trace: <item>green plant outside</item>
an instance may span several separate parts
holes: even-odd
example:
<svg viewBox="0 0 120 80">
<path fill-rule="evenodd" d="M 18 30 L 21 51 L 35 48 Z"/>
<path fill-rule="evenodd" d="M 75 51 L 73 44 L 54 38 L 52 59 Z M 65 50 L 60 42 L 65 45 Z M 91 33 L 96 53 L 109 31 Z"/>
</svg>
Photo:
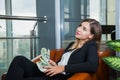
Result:
<svg viewBox="0 0 120 80">
<path fill-rule="evenodd" d="M 119 78 L 116 79 L 119 80 L 120 80 L 120 76 Z"/>
<path fill-rule="evenodd" d="M 120 52 L 120 40 L 110 40 L 112 41 L 107 41 L 106 44 L 108 47 L 118 52 Z"/>
<path fill-rule="evenodd" d="M 110 57 L 106 57 L 102 58 L 103 60 L 108 66 L 117 71 L 120 71 L 120 57 L 114 56 L 108 56 Z"/>
<path fill-rule="evenodd" d="M 106 57 L 102 58 L 103 60 L 108 66 L 117 71 L 120 71 L 120 57 L 116 56 L 108 56 L 110 57 Z M 107 41 L 106 44 L 108 47 L 117 52 L 120 52 L 120 40 L 110 40 L 112 41 Z M 120 77 L 119 77 L 115 80 L 120 80 Z"/>
</svg>

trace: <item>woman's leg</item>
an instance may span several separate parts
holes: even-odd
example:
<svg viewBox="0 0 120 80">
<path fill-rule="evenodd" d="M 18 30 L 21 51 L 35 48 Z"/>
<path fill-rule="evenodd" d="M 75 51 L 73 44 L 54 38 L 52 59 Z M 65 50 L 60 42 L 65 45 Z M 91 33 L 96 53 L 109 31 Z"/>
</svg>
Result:
<svg viewBox="0 0 120 80">
<path fill-rule="evenodd" d="M 66 76 L 61 74 L 56 75 L 52 77 L 46 76 L 44 76 L 46 75 L 42 73 L 38 68 L 36 64 L 35 64 L 25 57 L 21 56 L 16 56 L 18 57 L 15 57 L 11 63 L 9 68 L 7 74 L 6 80 L 66 80 Z"/>
<path fill-rule="evenodd" d="M 35 64 L 28 59 L 22 56 L 16 56 L 11 63 L 7 73 L 6 80 L 23 80 L 23 78 L 32 77 L 42 76 L 45 75 L 41 72 L 39 70 L 36 64 Z"/>
</svg>

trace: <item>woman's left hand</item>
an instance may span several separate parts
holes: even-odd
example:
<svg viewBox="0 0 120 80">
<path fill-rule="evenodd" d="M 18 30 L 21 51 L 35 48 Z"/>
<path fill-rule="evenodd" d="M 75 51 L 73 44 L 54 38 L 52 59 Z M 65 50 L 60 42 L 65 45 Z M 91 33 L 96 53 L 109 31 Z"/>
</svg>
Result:
<svg viewBox="0 0 120 80">
<path fill-rule="evenodd" d="M 60 73 L 64 72 L 64 66 L 45 66 L 43 67 L 47 70 L 43 72 L 46 73 L 47 76 L 53 76 Z"/>
</svg>

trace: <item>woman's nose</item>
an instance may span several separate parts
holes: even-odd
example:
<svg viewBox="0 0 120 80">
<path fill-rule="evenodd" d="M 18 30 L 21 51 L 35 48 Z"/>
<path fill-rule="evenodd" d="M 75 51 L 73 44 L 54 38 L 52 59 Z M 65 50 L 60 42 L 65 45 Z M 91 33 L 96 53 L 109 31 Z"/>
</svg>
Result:
<svg viewBox="0 0 120 80">
<path fill-rule="evenodd" d="M 79 27 L 78 26 L 77 31 L 81 31 L 81 27 Z"/>
</svg>

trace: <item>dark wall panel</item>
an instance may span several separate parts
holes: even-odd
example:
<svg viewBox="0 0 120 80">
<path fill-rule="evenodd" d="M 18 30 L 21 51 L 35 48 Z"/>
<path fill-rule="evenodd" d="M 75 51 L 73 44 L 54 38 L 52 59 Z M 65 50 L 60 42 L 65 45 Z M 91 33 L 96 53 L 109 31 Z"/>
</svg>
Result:
<svg viewBox="0 0 120 80">
<path fill-rule="evenodd" d="M 51 49 L 54 49 L 55 47 L 55 0 L 36 0 L 37 4 L 37 16 L 39 17 L 43 16 L 47 16 L 47 23 L 39 22 L 38 25 L 38 31 L 40 39 L 39 40 L 39 45 L 38 43 L 39 47 L 39 50 L 43 47 Z"/>
</svg>

